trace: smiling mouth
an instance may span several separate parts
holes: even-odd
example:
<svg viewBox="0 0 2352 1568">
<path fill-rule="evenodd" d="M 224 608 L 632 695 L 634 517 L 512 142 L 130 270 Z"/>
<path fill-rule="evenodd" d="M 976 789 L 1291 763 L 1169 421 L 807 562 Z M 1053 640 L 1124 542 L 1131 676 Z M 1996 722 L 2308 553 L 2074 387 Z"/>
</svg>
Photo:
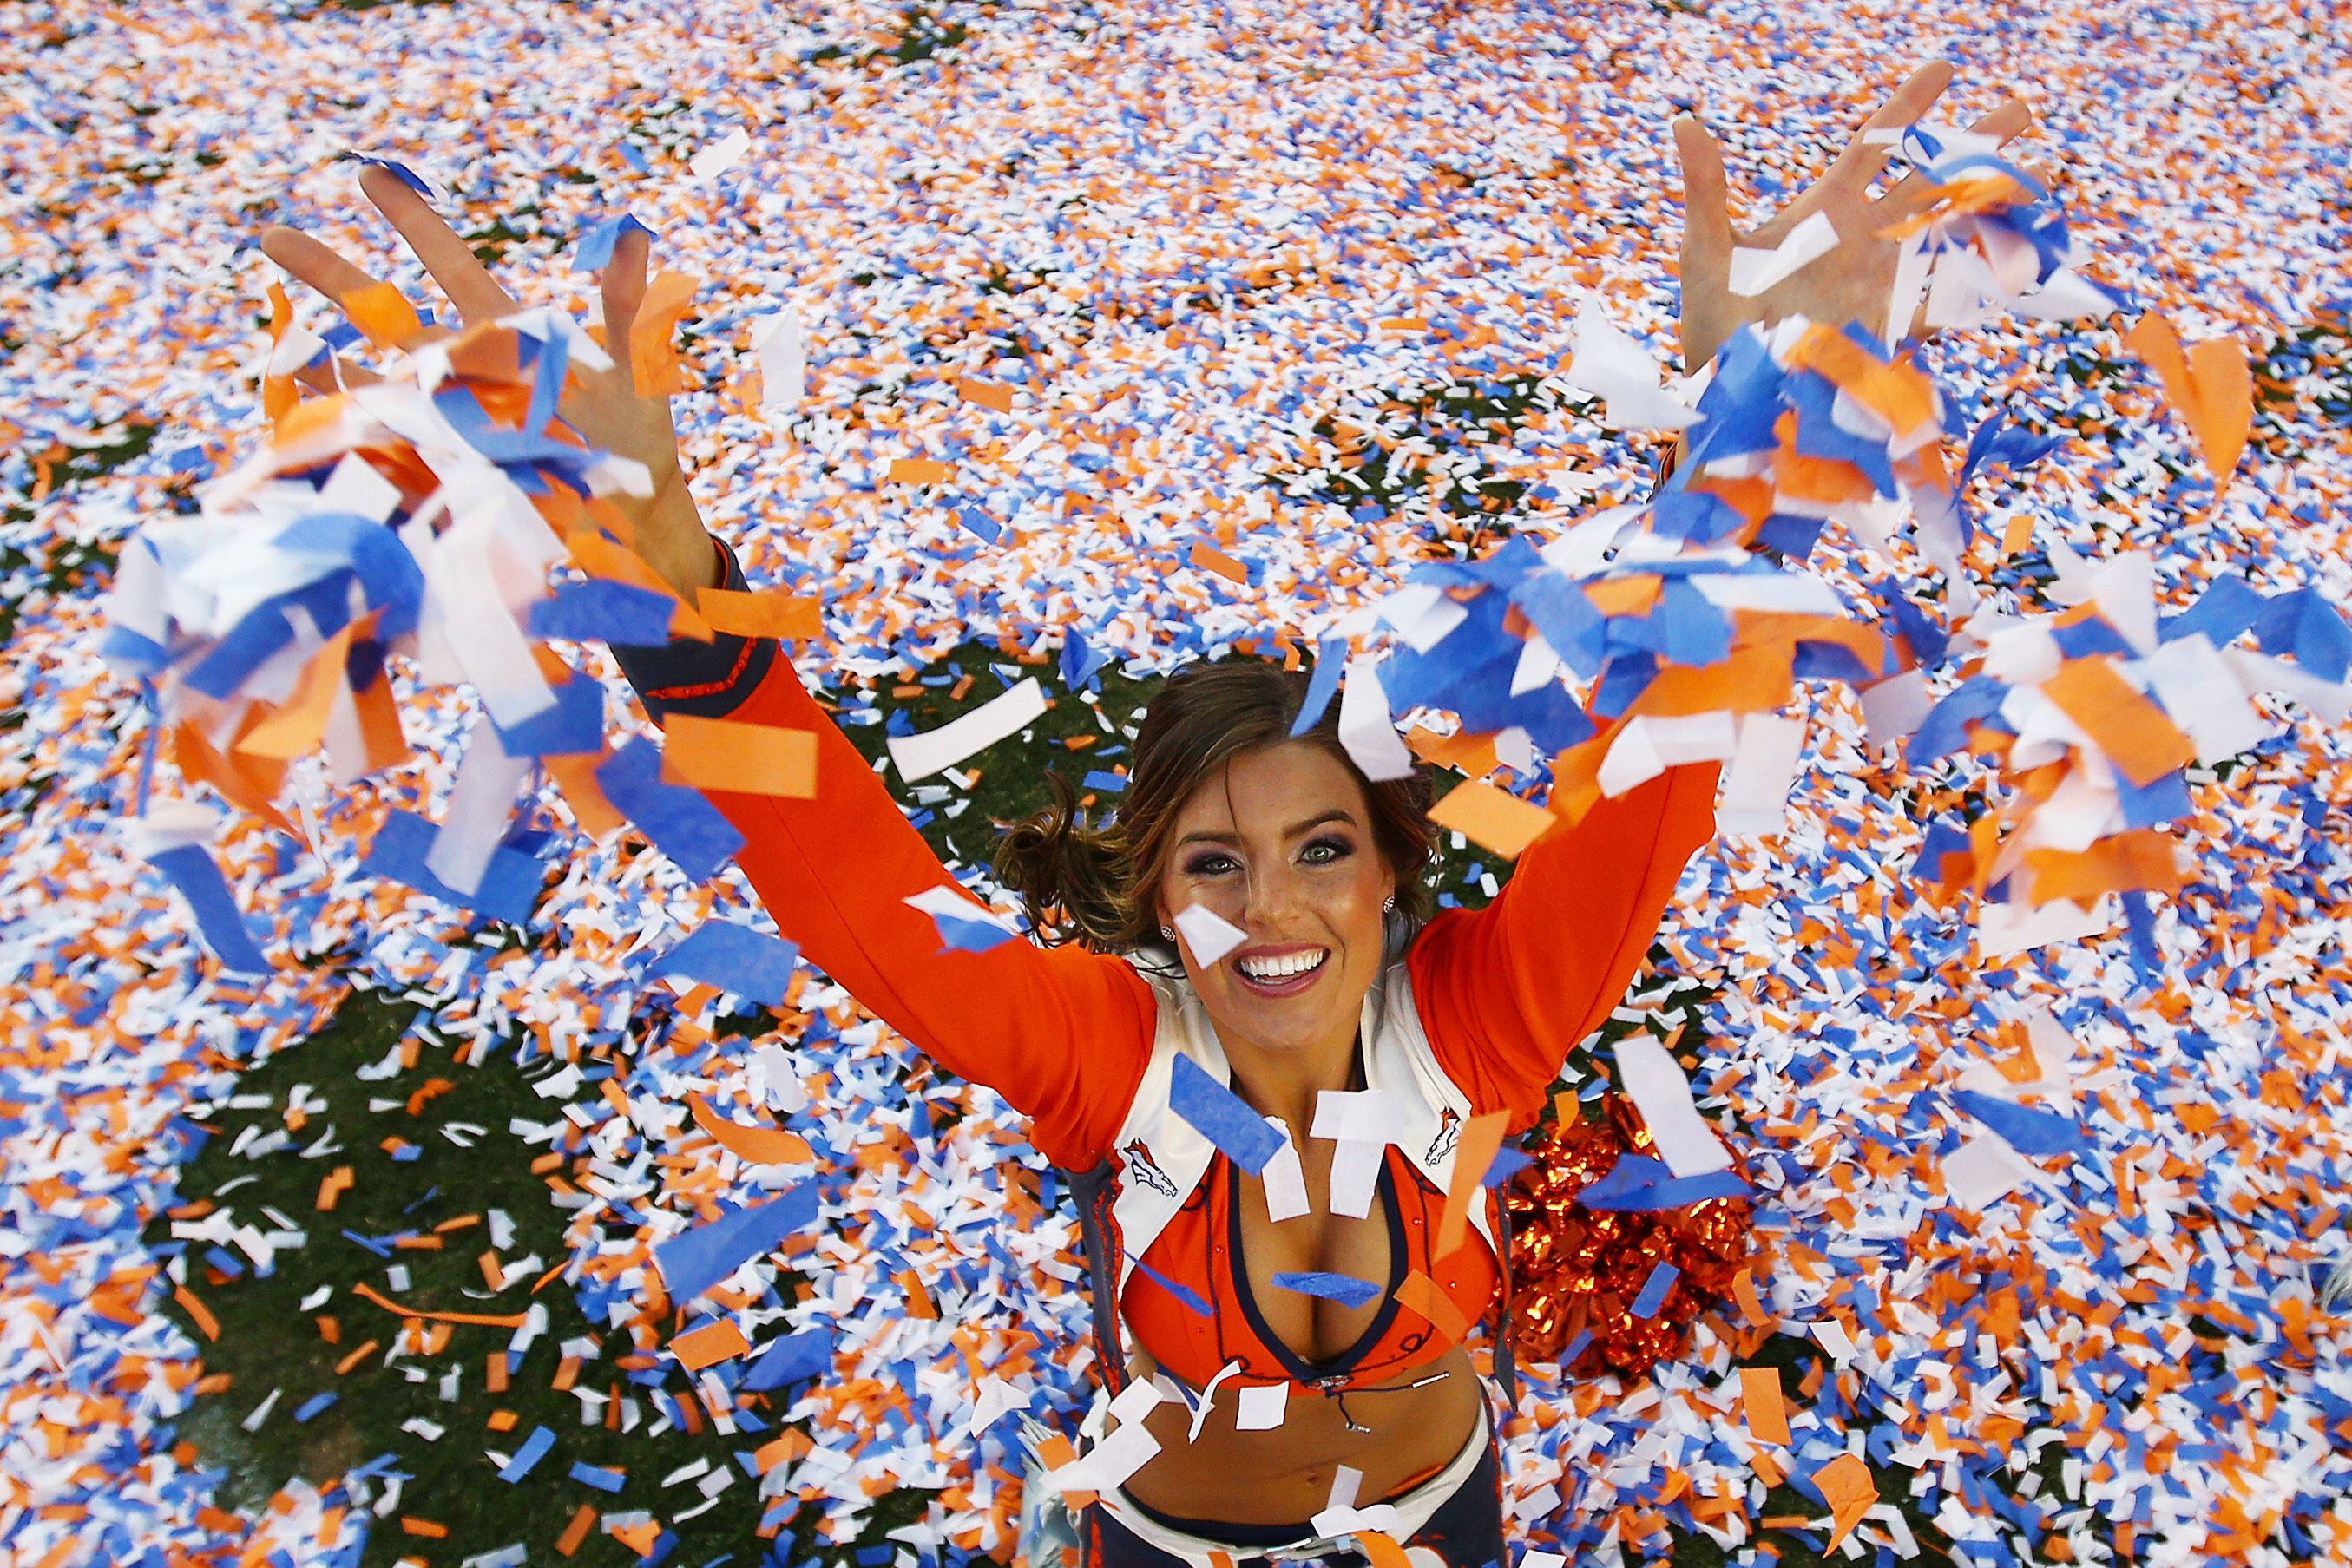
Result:
<svg viewBox="0 0 2352 1568">
<path fill-rule="evenodd" d="M 1262 996 L 1281 997 L 1292 995 L 1307 988 L 1328 964 L 1329 951 L 1326 948 L 1308 967 L 1269 975 L 1254 975 L 1237 960 L 1234 966 L 1235 975 L 1245 988 Z"/>
</svg>

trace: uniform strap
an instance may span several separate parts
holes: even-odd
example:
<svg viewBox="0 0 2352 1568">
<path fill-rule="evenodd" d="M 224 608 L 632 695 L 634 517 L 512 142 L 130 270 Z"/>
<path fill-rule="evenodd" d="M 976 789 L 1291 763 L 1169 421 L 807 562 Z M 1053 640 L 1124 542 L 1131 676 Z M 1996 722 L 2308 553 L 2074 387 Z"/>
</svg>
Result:
<svg viewBox="0 0 2352 1568">
<path fill-rule="evenodd" d="M 1494 1338 L 1494 1363 L 1496 1379 L 1507 1406 L 1515 1410 L 1518 1400 L 1513 1332 L 1516 1320 L 1512 1301 L 1511 1256 L 1511 1218 L 1503 1186 L 1495 1188 L 1497 1233 L 1502 1281 L 1498 1298 L 1496 1324 Z"/>
<path fill-rule="evenodd" d="M 1129 1380 L 1118 1312 L 1117 1282 L 1120 1238 L 1113 1207 L 1118 1192 L 1117 1167 L 1108 1157 L 1087 1171 L 1067 1173 L 1072 1194 L 1076 1203 L 1092 1300 L 1093 1333 L 1104 1385 L 1113 1397 L 1123 1392 Z"/>
</svg>

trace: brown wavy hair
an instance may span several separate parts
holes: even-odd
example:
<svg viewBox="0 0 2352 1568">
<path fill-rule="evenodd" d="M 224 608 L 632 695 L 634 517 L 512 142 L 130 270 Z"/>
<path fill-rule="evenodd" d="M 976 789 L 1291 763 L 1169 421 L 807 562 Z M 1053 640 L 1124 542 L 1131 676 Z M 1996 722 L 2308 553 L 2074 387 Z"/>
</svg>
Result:
<svg viewBox="0 0 2352 1568">
<path fill-rule="evenodd" d="M 1202 664 L 1174 675 L 1149 703 L 1135 739 L 1130 780 L 1112 822 L 1090 823 L 1079 817 L 1076 792 L 1060 771 L 1047 770 L 1055 803 L 1013 823 L 1002 836 L 992 862 L 995 878 L 1021 897 L 1031 924 L 1048 946 L 1075 942 L 1097 952 L 1122 953 L 1161 940 L 1153 895 L 1171 852 L 1173 824 L 1195 789 L 1242 753 L 1286 743 L 1307 691 L 1309 676 L 1248 656 Z M 1419 760 L 1409 776 L 1378 782 L 1366 778 L 1339 740 L 1337 698 L 1297 741 L 1319 746 L 1346 767 L 1367 793 L 1374 841 L 1396 876 L 1397 915 L 1417 926 L 1434 913 L 1434 890 L 1428 874 L 1434 854 L 1434 829 L 1427 819 L 1433 790 L 1430 768 Z"/>
</svg>

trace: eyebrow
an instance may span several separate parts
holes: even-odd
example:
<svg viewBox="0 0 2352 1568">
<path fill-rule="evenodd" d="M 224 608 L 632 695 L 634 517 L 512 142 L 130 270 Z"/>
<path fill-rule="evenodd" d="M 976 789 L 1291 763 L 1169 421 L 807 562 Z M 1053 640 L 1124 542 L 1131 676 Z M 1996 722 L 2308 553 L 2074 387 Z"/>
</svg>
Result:
<svg viewBox="0 0 2352 1568">
<path fill-rule="evenodd" d="M 1344 809 L 1336 808 L 1292 825 L 1286 831 L 1286 837 L 1296 837 L 1327 822 L 1342 821 L 1351 826 L 1357 825 L 1351 812 Z M 1232 843 L 1239 841 L 1233 834 L 1204 831 L 1187 835 L 1177 843 L 1179 848 L 1198 841 Z"/>
</svg>

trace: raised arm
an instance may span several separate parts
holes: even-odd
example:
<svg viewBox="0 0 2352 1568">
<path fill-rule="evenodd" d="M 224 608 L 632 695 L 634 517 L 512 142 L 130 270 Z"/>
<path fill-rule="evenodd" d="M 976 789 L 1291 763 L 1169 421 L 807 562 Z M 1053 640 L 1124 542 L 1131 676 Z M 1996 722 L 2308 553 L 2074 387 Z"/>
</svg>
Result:
<svg viewBox="0 0 2352 1568">
<path fill-rule="evenodd" d="M 1618 798 L 1601 800 L 1573 825 L 1554 829 L 1521 853 L 1503 891 L 1482 910 L 1445 910 L 1422 931 L 1406 956 L 1418 1011 L 1433 1049 L 1449 1074 L 1470 1092 L 1475 1111 L 1508 1110 L 1515 1132 L 1533 1121 L 1570 1051 L 1601 1023 L 1622 998 L 1652 941 L 1688 859 L 1713 834 L 1719 762 L 1679 765 Z"/>
<path fill-rule="evenodd" d="M 615 648 L 616 657 L 657 720 L 680 712 L 811 731 L 818 737 L 817 798 L 806 800 L 719 790 L 705 793 L 747 841 L 738 858 L 782 931 L 861 1002 L 952 1071 L 992 1087 L 1034 1119 L 1033 1142 L 1059 1165 L 1085 1168 L 1107 1153 L 1148 1057 L 1157 1008 L 1149 985 L 1118 958 L 1013 940 L 985 953 L 942 951 L 935 925 L 903 898 L 955 883 L 855 748 L 805 692 L 775 640 L 721 635 L 709 644 L 679 640 L 661 648 Z M 690 604 L 700 587 L 745 587 L 739 563 L 703 528 L 678 457 L 665 373 L 668 319 L 639 321 L 648 288 L 649 230 L 615 219 L 598 277 L 610 367 L 570 370 L 557 413 L 592 445 L 646 465 L 646 495 L 608 497 L 628 523 L 636 555 Z M 420 181 L 394 165 L 370 163 L 359 183 L 471 325 L 520 308 L 426 199 Z M 339 304 L 380 285 L 341 254 L 291 228 L 268 228 L 261 246 L 288 273 Z M 296 378 L 321 390 L 373 380 L 364 370 L 321 352 Z M 415 349 L 448 332 L 441 326 L 420 329 L 404 347 Z"/>
<path fill-rule="evenodd" d="M 816 733 L 818 794 L 809 800 L 709 789 L 705 795 L 747 841 L 736 858 L 784 936 L 864 1005 L 942 1065 L 996 1092 L 1033 1119 L 1033 1142 L 1056 1165 L 1083 1169 L 1108 1153 L 1148 1057 L 1157 1010 L 1150 987 L 1125 961 L 1068 946 L 1047 949 L 1019 939 L 982 952 L 944 951 L 932 918 L 902 901 L 929 887 L 958 885 L 860 754 L 808 694 L 774 640 L 720 636 L 709 645 L 681 639 L 663 648 L 615 648 L 615 656 L 657 720 L 679 712 Z M 740 567 L 723 545 L 716 545 L 726 587 L 744 587 Z"/>
</svg>

